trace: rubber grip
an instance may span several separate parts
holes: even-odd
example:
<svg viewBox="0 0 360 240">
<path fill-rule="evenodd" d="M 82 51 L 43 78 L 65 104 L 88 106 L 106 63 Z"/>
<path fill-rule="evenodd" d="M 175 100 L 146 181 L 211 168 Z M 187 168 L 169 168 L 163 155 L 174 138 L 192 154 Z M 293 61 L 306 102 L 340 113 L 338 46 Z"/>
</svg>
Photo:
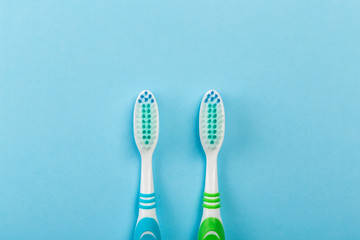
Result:
<svg viewBox="0 0 360 240">
<path fill-rule="evenodd" d="M 155 219 L 151 218 L 144 218 L 140 220 L 136 226 L 135 231 L 134 240 L 161 240 L 160 229 L 158 223 Z"/>
<path fill-rule="evenodd" d="M 220 220 L 216 218 L 211 217 L 206 219 L 205 219 L 200 226 L 199 232 L 198 235 L 198 240 L 225 240 L 225 235 L 223 226 Z"/>
</svg>

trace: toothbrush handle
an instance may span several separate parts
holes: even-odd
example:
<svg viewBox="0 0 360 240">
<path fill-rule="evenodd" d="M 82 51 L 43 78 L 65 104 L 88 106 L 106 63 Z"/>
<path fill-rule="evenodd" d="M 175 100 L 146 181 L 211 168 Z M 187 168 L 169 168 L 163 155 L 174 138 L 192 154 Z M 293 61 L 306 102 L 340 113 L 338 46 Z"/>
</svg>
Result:
<svg viewBox="0 0 360 240">
<path fill-rule="evenodd" d="M 140 193 L 139 204 L 139 217 L 138 222 L 135 228 L 134 240 L 161 240 L 160 230 L 158 222 L 156 218 L 156 210 L 155 193 L 149 194 L 144 194 Z"/>
<path fill-rule="evenodd" d="M 141 219 L 136 226 L 135 231 L 135 235 L 134 240 L 161 240 L 161 238 L 159 226 L 157 221 L 153 218 L 146 217 L 146 218 Z"/>
<path fill-rule="evenodd" d="M 225 235 L 223 226 L 220 215 L 220 193 L 208 193 L 204 192 L 203 215 L 203 219 L 200 225 L 198 236 L 198 240 L 225 240 Z"/>
</svg>

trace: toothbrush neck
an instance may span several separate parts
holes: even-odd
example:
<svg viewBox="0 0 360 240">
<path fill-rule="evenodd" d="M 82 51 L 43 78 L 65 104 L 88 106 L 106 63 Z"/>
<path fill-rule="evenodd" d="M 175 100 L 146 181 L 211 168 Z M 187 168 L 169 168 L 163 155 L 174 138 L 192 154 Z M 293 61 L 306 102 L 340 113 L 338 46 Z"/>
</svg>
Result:
<svg viewBox="0 0 360 240">
<path fill-rule="evenodd" d="M 218 187 L 217 167 L 217 166 L 217 153 L 211 153 L 206 155 L 206 169 L 205 188 L 205 192 L 208 193 L 217 193 L 219 192 Z"/>
<path fill-rule="evenodd" d="M 144 194 L 149 194 L 154 192 L 153 180 L 152 163 L 152 154 L 142 154 L 141 159 L 141 177 L 140 188 L 140 192 Z"/>
</svg>

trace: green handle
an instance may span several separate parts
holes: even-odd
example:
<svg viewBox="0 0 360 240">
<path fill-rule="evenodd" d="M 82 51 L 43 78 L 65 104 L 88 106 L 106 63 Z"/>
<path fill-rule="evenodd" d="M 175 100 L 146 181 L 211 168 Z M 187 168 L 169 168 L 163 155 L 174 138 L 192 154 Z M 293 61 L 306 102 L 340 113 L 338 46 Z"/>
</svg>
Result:
<svg viewBox="0 0 360 240">
<path fill-rule="evenodd" d="M 200 228 L 198 235 L 198 240 L 225 240 L 225 235 L 223 226 L 220 220 L 216 218 L 211 217 L 204 220 L 201 225 Z M 212 233 L 208 233 L 212 231 L 216 233 L 217 234 Z"/>
<path fill-rule="evenodd" d="M 220 204 L 220 194 L 219 192 L 215 193 L 210 193 L 204 192 L 203 205 L 204 211 L 207 211 L 208 215 L 210 212 L 211 214 L 206 216 L 208 216 L 208 218 L 204 219 L 201 224 L 200 227 L 198 235 L 198 240 L 225 240 L 225 235 L 223 225 L 221 221 L 220 220 L 220 214 L 219 209 L 221 205 Z"/>
</svg>

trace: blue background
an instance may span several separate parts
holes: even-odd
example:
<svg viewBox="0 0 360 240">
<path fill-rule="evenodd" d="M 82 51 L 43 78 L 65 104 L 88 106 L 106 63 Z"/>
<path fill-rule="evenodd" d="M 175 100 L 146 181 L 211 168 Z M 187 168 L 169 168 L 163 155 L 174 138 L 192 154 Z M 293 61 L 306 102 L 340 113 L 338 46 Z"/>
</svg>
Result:
<svg viewBox="0 0 360 240">
<path fill-rule="evenodd" d="M 150 89 L 158 100 L 161 120 L 160 137 L 154 156 L 155 186 L 158 198 L 158 215 L 164 240 L 195 239 L 200 220 L 205 161 L 198 135 L 198 111 L 202 95 L 211 88 L 218 89 L 224 101 L 226 112 L 226 135 L 219 157 L 219 182 L 222 195 L 222 215 L 228 239 L 360 239 L 360 66 L 360 1 L 94 1 L 2 1 L 0 8 L 0 239 L 78 239 L 131 239 L 137 215 L 137 195 L 139 187 L 140 159 L 132 134 L 132 114 L 134 101 L 141 90 Z"/>
</svg>

